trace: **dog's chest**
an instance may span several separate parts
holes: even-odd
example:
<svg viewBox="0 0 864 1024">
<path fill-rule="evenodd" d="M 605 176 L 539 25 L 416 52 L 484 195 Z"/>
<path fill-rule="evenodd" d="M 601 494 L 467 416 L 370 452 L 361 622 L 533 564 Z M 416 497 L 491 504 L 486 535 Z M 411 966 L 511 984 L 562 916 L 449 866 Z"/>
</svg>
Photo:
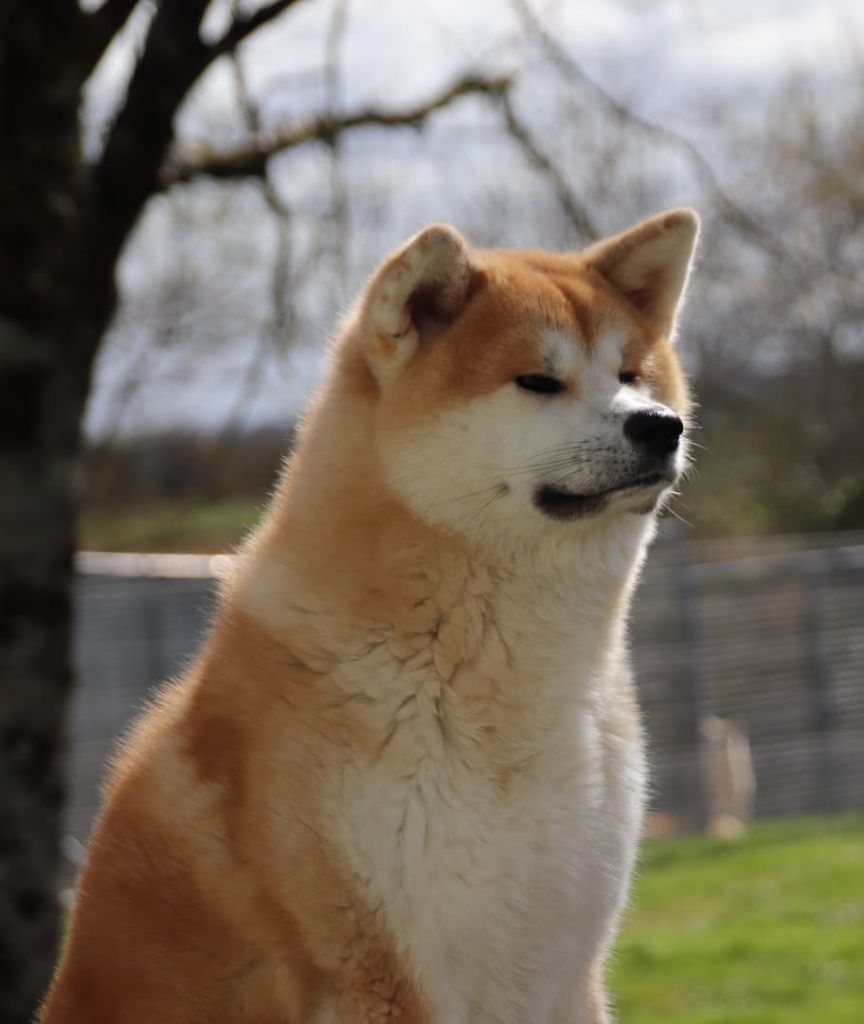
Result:
<svg viewBox="0 0 864 1024">
<path fill-rule="evenodd" d="M 390 736 L 381 757 L 342 779 L 338 840 L 367 902 L 381 911 L 398 950 L 408 958 L 443 1019 L 451 1023 L 546 1021 L 567 980 L 586 970 L 620 903 L 632 862 L 641 811 L 641 775 L 639 743 L 610 745 L 604 720 L 588 705 L 565 711 L 543 745 L 521 758 L 465 757 L 467 738 L 442 735 L 439 723 L 419 712 Z"/>
</svg>

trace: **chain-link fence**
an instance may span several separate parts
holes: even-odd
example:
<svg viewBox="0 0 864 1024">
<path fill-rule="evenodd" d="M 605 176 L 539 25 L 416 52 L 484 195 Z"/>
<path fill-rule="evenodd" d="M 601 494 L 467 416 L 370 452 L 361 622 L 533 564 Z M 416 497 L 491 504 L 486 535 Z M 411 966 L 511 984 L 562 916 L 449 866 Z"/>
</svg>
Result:
<svg viewBox="0 0 864 1024">
<path fill-rule="evenodd" d="M 829 811 L 864 806 L 864 544 L 710 561 L 678 560 L 648 567 L 639 593 L 633 618 L 633 650 L 654 765 L 654 808 L 702 824 L 709 815 L 717 765 L 711 765 L 716 745 L 705 725 L 713 719 L 735 724 L 747 739 L 755 784 L 755 816 Z"/>
<path fill-rule="evenodd" d="M 815 550 L 790 542 L 767 553 L 718 558 L 717 546 L 671 545 L 658 547 L 644 573 L 632 618 L 633 652 L 651 751 L 654 782 L 652 804 L 656 815 L 684 828 L 707 823 L 719 780 L 754 773 L 756 815 L 816 812 L 864 806 L 864 544 L 858 535 Z M 77 586 L 77 689 L 70 721 L 71 785 L 67 824 L 71 852 L 86 837 L 98 802 L 99 781 L 114 742 L 155 683 L 177 671 L 200 644 L 215 603 L 214 560 L 205 556 L 83 555 Z M 716 737 L 706 723 L 723 722 L 733 730 L 718 759 Z"/>
</svg>

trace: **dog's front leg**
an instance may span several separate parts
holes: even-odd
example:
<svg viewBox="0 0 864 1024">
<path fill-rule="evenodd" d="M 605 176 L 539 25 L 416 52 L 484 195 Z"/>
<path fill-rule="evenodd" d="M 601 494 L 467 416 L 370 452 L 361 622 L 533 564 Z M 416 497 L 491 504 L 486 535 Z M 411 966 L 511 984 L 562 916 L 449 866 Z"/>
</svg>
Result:
<svg viewBox="0 0 864 1024">
<path fill-rule="evenodd" d="M 602 970 L 598 965 L 587 978 L 576 979 L 565 986 L 562 995 L 549 1019 L 549 1024 L 611 1024 L 602 976 Z"/>
</svg>

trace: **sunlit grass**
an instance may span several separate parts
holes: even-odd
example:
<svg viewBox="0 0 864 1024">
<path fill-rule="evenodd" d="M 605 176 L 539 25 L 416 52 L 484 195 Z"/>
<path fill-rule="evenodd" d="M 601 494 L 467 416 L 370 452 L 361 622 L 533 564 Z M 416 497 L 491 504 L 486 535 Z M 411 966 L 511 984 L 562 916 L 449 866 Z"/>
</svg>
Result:
<svg viewBox="0 0 864 1024">
<path fill-rule="evenodd" d="M 621 1024 L 833 1024 L 860 1024 L 864 1019 L 864 815 L 819 820 L 793 820 L 756 825 L 745 839 L 733 844 L 698 838 L 654 841 L 646 845 L 632 907 L 625 920 L 610 979 Z"/>
</svg>

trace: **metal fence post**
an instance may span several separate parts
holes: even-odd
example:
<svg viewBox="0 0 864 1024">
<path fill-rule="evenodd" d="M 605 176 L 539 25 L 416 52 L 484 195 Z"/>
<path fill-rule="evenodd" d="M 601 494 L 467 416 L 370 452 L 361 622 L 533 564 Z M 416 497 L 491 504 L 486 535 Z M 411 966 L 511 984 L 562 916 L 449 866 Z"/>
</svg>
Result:
<svg viewBox="0 0 864 1024">
<path fill-rule="evenodd" d="M 710 813 L 705 743 L 701 727 L 705 712 L 705 689 L 702 662 L 702 637 L 700 613 L 700 591 L 691 560 L 689 543 L 683 541 L 680 548 L 683 556 L 674 563 L 674 575 L 677 591 L 687 664 L 687 687 L 688 731 L 696 765 L 696 815 L 698 826 L 703 832 L 708 824 Z"/>
<path fill-rule="evenodd" d="M 825 568 L 814 561 L 808 564 L 803 576 L 805 594 L 804 617 L 802 632 L 806 639 L 808 695 L 810 726 L 815 734 L 818 752 L 819 788 L 821 796 L 821 810 L 832 810 L 836 804 L 836 776 L 832 746 L 835 716 L 831 698 L 831 674 L 826 645 L 822 580 Z"/>
</svg>

